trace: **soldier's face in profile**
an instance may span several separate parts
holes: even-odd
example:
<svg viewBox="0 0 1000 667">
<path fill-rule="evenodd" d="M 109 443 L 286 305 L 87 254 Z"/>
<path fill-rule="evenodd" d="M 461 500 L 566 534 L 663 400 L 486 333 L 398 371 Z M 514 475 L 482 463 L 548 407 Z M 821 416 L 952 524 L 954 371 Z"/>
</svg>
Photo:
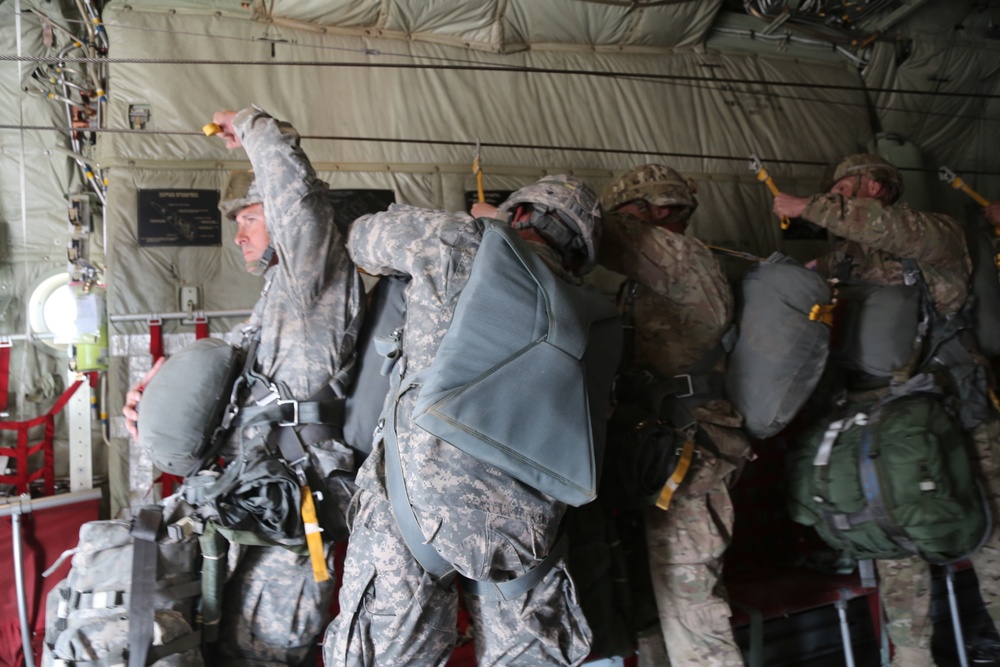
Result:
<svg viewBox="0 0 1000 667">
<path fill-rule="evenodd" d="M 248 271 L 253 271 L 262 257 L 269 244 L 269 238 L 264 213 L 263 205 L 258 203 L 246 207 L 239 211 L 236 216 L 237 231 L 233 240 L 241 249 Z"/>
<path fill-rule="evenodd" d="M 855 198 L 862 199 L 875 197 L 880 193 L 882 188 L 880 183 L 866 176 L 846 176 L 835 183 L 830 189 L 830 194 L 838 194 L 845 198 Z"/>
</svg>

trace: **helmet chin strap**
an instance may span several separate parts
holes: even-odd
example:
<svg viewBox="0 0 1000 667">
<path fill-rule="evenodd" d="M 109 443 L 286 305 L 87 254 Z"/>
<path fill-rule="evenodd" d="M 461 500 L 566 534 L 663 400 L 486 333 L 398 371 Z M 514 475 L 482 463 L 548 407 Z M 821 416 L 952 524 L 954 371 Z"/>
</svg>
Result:
<svg viewBox="0 0 1000 667">
<path fill-rule="evenodd" d="M 852 191 L 851 197 L 856 198 L 859 194 L 861 190 L 862 184 L 862 175 L 858 174 L 854 185 Z"/>
<path fill-rule="evenodd" d="M 276 252 L 274 247 L 269 244 L 262 254 L 261 258 L 250 272 L 253 275 L 258 276 L 262 275 L 267 268 L 272 264 Z"/>
</svg>

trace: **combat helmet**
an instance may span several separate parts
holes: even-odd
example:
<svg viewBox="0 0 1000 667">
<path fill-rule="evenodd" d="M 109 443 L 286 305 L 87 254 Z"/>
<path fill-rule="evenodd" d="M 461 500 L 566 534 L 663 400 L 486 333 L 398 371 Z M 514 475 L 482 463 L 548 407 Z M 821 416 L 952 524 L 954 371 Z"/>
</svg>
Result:
<svg viewBox="0 0 1000 667">
<path fill-rule="evenodd" d="M 230 173 L 222 190 L 220 199 L 219 208 L 223 215 L 234 222 L 237 214 L 244 208 L 256 204 L 263 204 L 263 199 L 255 180 L 253 170 L 239 170 Z"/>
<path fill-rule="evenodd" d="M 572 267 L 575 261 L 582 260 L 582 264 L 572 271 L 581 276 L 594 268 L 601 232 L 601 219 L 600 204 L 596 193 L 578 178 L 563 174 L 558 174 L 545 177 L 516 191 L 499 207 L 498 218 L 511 220 L 518 205 L 530 204 L 533 208 L 531 218 L 514 225 L 515 230 L 531 226 L 548 242 L 560 252 L 567 267 Z"/>
<path fill-rule="evenodd" d="M 877 155 L 865 153 L 848 155 L 837 164 L 833 176 L 833 183 L 835 184 L 845 177 L 862 176 L 890 185 L 890 200 L 894 201 L 902 194 L 904 186 L 901 174 L 896 167 L 886 160 Z"/>
<path fill-rule="evenodd" d="M 696 188 L 692 180 L 683 178 L 677 171 L 660 164 L 646 164 L 634 168 L 626 172 L 606 186 L 603 193 L 602 204 L 607 211 L 612 211 L 626 203 L 641 200 L 653 206 L 662 206 L 679 207 L 678 213 L 670 217 L 670 221 L 682 222 L 688 219 L 697 207 Z"/>
</svg>

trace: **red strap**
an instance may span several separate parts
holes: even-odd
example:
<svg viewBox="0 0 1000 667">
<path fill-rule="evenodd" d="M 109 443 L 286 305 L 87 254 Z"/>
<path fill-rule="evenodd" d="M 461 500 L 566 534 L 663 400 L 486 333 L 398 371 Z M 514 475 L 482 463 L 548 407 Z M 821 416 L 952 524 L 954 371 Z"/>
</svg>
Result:
<svg viewBox="0 0 1000 667">
<path fill-rule="evenodd" d="M 163 356 L 162 325 L 162 320 L 158 317 L 151 317 L 149 320 L 150 346 L 150 354 L 153 359 L 153 364 Z"/>
<path fill-rule="evenodd" d="M 0 411 L 6 411 L 8 405 L 9 383 L 10 353 L 11 351 L 11 342 L 8 338 L 0 341 Z"/>
<path fill-rule="evenodd" d="M 209 336 L 208 318 L 203 315 L 195 316 L 195 331 L 196 339 L 201 339 Z"/>
</svg>

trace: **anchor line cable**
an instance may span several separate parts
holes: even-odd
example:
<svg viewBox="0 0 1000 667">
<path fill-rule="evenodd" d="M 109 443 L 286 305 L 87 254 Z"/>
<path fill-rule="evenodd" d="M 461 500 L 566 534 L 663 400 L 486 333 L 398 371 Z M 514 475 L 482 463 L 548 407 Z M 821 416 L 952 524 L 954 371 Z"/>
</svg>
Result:
<svg viewBox="0 0 1000 667">
<path fill-rule="evenodd" d="M 731 155 L 607 147 L 569 146 L 524 143 L 479 141 L 481 148 L 489 148 L 534 151 L 564 151 L 581 153 L 699 159 L 747 163 L 749 157 L 745 155 Z M 443 146 L 474 148 L 477 141 L 417 138 L 383 137 L 303 134 L 299 138 L 308 140 Z M 173 130 L 154 130 L 123 128 L 70 128 L 54 126 L 20 125 L 0 124 L 0 130 L 53 131 L 64 133 L 73 132 L 92 132 L 110 134 L 174 136 L 204 136 L 203 131 Z M 761 157 L 765 163 L 827 168 L 831 165 L 827 161 Z M 963 170 L 963 175 L 1000 175 L 1000 172 Z M 936 175 L 938 170 L 900 167 L 900 171 L 921 172 Z"/>
<path fill-rule="evenodd" d="M 744 84 L 776 87 L 839 90 L 863 93 L 879 93 L 994 100 L 1000 98 L 1000 94 L 888 88 L 871 88 L 842 84 L 820 84 L 813 82 L 798 82 L 732 77 L 710 77 L 695 75 L 640 73 L 614 70 L 585 70 L 551 67 L 517 66 L 476 64 L 464 65 L 452 64 L 448 65 L 413 63 L 381 63 L 337 61 L 254 60 L 77 57 L 69 58 L 58 58 L 46 56 L 14 56 L 5 54 L 0 56 L 0 61 L 36 62 L 95 63 L 112 64 L 244 66 L 291 67 L 311 67 L 389 69 L 443 71 L 457 71 L 532 74 L 551 74 L 605 78 L 628 78 L 634 80 L 691 82 L 723 84 Z"/>
<path fill-rule="evenodd" d="M 372 57 L 396 57 L 419 61 L 454 63 L 470 66 L 477 66 L 481 64 L 468 59 L 384 51 L 380 49 L 366 47 L 356 48 L 304 43 L 253 37 L 249 38 L 224 35 L 213 36 L 213 40 L 224 39 L 246 43 L 265 42 L 280 44 L 287 48 L 320 50 L 362 55 Z M 871 108 L 868 103 L 828 100 L 778 93 L 770 90 L 763 92 L 733 89 L 726 86 L 710 85 L 717 80 L 713 77 L 702 77 L 700 82 L 685 83 L 676 81 L 662 81 L 657 83 L 698 90 L 711 90 L 746 95 L 763 95 L 770 99 L 779 99 L 865 109 Z M 1000 122 L 1000 118 L 994 119 L 976 115 L 939 112 L 923 109 L 922 115 L 965 119 L 983 122 Z M 154 32 L 197 37 L 205 37 L 202 33 L 159 28 L 124 26 L 118 26 L 118 29 L 145 32 Z M 875 105 L 876 110 L 888 112 L 913 113 L 912 109 Z M 644 75 L 624 75 L 618 78 L 655 83 Z M 490 66 L 516 71 L 521 66 L 492 63 Z M 874 92 L 873 88 L 846 87 L 861 92 Z M 55 22 L 36 10 L 27 14 L 45 18 L 53 23 Z M 83 23 L 85 22 L 66 19 L 69 23 Z M 810 88 L 823 88 L 822 84 L 818 86 L 809 85 Z M 754 81 L 747 79 L 747 83 L 753 85 Z M 925 94 L 937 94 L 929 91 Z"/>
</svg>

